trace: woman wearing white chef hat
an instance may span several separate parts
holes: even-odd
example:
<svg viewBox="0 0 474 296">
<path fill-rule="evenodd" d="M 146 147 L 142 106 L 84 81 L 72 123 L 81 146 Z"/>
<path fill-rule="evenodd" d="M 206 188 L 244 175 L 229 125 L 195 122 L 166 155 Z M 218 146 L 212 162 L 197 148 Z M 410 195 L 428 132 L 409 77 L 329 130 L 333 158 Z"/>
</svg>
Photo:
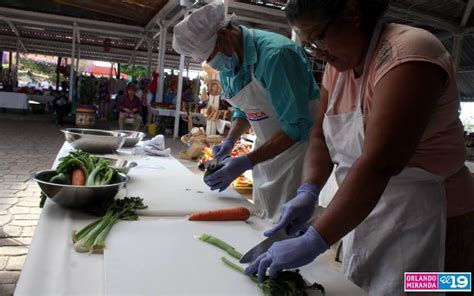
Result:
<svg viewBox="0 0 474 296">
<path fill-rule="evenodd" d="M 213 147 L 217 158 L 229 155 L 237 139 L 251 127 L 256 135 L 256 149 L 247 155 L 223 160 L 224 167 L 204 179 L 213 190 L 223 190 L 229 186 L 231 182 L 247 170 L 253 169 L 254 187 L 254 200 L 262 216 L 277 219 L 279 206 L 295 194 L 301 179 L 302 164 L 307 146 L 307 140 L 312 124 L 309 107 L 311 101 L 319 96 L 319 90 L 315 82 L 303 49 L 288 38 L 277 34 L 234 25 L 234 17 L 225 18 L 223 2 L 218 1 L 207 5 L 195 11 L 174 27 L 173 47 L 178 53 L 204 61 L 220 72 L 225 99 L 234 107 L 233 122 L 230 133 L 221 145 Z"/>
</svg>

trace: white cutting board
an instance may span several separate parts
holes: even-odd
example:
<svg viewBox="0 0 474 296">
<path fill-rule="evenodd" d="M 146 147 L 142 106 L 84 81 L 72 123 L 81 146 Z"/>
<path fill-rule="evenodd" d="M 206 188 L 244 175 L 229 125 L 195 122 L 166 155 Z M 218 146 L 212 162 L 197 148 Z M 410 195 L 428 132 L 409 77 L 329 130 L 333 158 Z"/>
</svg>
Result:
<svg viewBox="0 0 474 296">
<path fill-rule="evenodd" d="M 116 225 L 107 239 L 107 247 L 105 253 L 105 285 L 106 295 L 210 295 L 261 295 L 259 288 L 247 277 L 225 265 L 220 258 L 224 256 L 231 258 L 227 253 L 209 244 L 196 239 L 195 236 L 205 233 L 211 234 L 231 244 L 238 250 L 245 250 L 262 239 L 250 226 L 243 222 L 194 222 L 179 220 L 146 220 L 134 222 L 121 222 Z"/>
<path fill-rule="evenodd" d="M 211 191 L 209 187 L 203 182 L 202 176 L 190 175 L 191 176 L 147 178 L 141 178 L 131 175 L 131 179 L 127 186 L 129 196 L 141 196 L 148 208 L 137 212 L 141 215 L 164 216 L 172 216 L 179 217 L 198 212 L 225 208 L 240 207 L 247 207 L 252 213 L 254 210 L 254 205 L 248 200 L 233 190 L 229 189 L 223 192 Z"/>
<path fill-rule="evenodd" d="M 105 269 L 105 291 L 107 296 L 176 295 L 201 295 L 212 296 L 231 295 L 259 296 L 264 295 L 256 284 L 246 276 L 225 265 L 220 258 L 224 256 L 233 260 L 228 254 L 214 246 L 199 240 L 194 237 L 203 233 L 207 233 L 216 236 L 234 247 L 241 252 L 245 252 L 263 239 L 258 232 L 252 229 L 251 224 L 243 222 L 193 222 L 181 220 L 162 219 L 160 220 L 145 220 L 133 222 L 121 222 L 115 225 L 108 237 L 104 260 Z M 317 281 L 325 287 L 327 296 L 362 296 L 367 294 L 349 281 L 342 275 L 329 268 L 324 262 L 317 261 L 302 268 L 303 277 L 311 282 Z M 309 296 L 320 296 L 319 292 L 311 290 Z"/>
</svg>

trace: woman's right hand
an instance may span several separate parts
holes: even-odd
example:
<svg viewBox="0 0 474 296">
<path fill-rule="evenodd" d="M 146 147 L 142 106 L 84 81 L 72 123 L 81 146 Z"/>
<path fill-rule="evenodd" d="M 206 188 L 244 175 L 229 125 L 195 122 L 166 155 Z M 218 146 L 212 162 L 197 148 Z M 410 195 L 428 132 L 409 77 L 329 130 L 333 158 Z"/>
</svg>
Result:
<svg viewBox="0 0 474 296">
<path fill-rule="evenodd" d="M 288 234 L 292 235 L 302 230 L 305 231 L 305 225 L 311 218 L 315 210 L 315 208 L 319 200 L 319 195 L 321 190 L 320 187 L 314 184 L 305 183 L 298 188 L 296 197 L 285 203 L 281 208 L 281 216 L 279 221 L 272 229 L 268 230 L 264 233 L 265 236 L 270 237 L 280 230 L 286 228 Z"/>
</svg>

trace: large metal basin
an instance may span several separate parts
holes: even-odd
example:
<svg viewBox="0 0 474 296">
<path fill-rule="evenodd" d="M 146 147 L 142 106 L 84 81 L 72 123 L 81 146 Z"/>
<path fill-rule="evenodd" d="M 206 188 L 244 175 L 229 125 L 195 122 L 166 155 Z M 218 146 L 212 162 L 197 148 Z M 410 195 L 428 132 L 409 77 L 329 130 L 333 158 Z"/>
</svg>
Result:
<svg viewBox="0 0 474 296">
<path fill-rule="evenodd" d="M 79 149 L 90 153 L 107 154 L 115 152 L 122 147 L 125 142 L 126 138 L 126 134 L 116 131 L 112 131 L 89 129 L 71 128 L 61 130 L 65 136 L 66 141 L 72 145 L 75 149 Z"/>
</svg>

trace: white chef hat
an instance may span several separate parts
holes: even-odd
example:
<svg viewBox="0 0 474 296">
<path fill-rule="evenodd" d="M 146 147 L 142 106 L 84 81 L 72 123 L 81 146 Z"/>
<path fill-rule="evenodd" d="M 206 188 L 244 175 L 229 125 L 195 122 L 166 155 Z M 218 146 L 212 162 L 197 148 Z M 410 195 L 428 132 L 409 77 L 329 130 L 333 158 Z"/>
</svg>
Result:
<svg viewBox="0 0 474 296">
<path fill-rule="evenodd" d="M 198 9 L 188 16 L 174 27 L 174 32 L 172 45 L 175 51 L 181 54 L 200 60 L 205 60 L 210 56 L 216 44 L 218 30 L 228 25 L 229 23 L 235 16 L 227 18 L 225 16 L 225 11 L 224 2 L 217 0 Z"/>
</svg>

